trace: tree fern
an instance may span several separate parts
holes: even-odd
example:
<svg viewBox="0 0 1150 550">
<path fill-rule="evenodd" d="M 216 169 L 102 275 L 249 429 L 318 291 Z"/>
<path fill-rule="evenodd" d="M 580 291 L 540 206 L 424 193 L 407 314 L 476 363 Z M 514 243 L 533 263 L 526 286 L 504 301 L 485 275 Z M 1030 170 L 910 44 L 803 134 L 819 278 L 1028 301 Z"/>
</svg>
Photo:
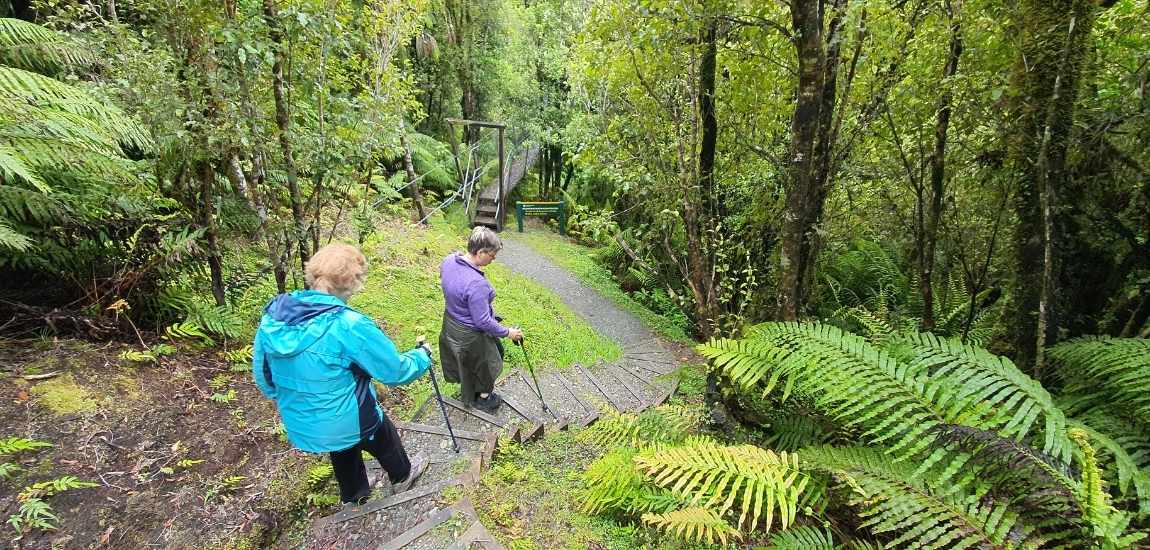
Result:
<svg viewBox="0 0 1150 550">
<path fill-rule="evenodd" d="M 1065 342 L 1048 349 L 1048 356 L 1057 368 L 1058 376 L 1064 380 L 1070 390 L 1085 394 L 1101 395 L 1102 399 L 1129 410 L 1134 417 L 1150 418 L 1150 339 L 1097 337 L 1084 337 Z"/>
<path fill-rule="evenodd" d="M 659 486 L 670 489 L 673 493 L 690 498 L 691 505 L 715 510 L 720 516 L 740 503 L 738 525 L 754 531 L 761 519 L 766 529 L 771 528 L 777 510 L 780 525 L 785 528 L 794 520 L 799 499 L 807 482 L 807 477 L 799 472 L 797 455 L 785 452 L 777 453 L 750 445 L 724 446 L 706 439 L 693 439 L 680 446 L 642 452 L 635 457 L 635 463 Z"/>
<path fill-rule="evenodd" d="M 41 26 L 18 19 L 0 18 L 0 64 L 36 71 L 53 72 L 69 67 L 90 64 L 94 62 L 94 57 L 74 45 L 68 36 Z"/>
<path fill-rule="evenodd" d="M 725 521 L 721 516 L 711 509 L 703 507 L 689 507 L 661 514 L 649 513 L 643 515 L 642 520 L 647 524 L 685 540 L 711 544 L 720 543 L 726 545 L 729 539 L 741 539 L 740 532 Z"/>
<path fill-rule="evenodd" d="M 893 462 L 881 450 L 864 447 L 819 447 L 801 451 L 804 467 L 825 470 L 833 474 L 853 495 L 850 502 L 864 519 L 863 526 L 877 534 L 889 534 L 896 537 L 888 546 L 897 548 L 1037 548 L 1042 541 L 1008 507 L 985 498 L 980 500 L 952 490 L 939 491 L 930 481 L 931 476 L 915 476 L 914 465 Z"/>
</svg>

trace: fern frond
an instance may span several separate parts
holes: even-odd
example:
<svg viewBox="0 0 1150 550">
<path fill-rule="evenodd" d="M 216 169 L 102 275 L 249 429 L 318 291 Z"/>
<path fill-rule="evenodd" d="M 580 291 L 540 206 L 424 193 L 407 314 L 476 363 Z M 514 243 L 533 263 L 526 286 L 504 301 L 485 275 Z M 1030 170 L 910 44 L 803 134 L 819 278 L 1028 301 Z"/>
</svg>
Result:
<svg viewBox="0 0 1150 550">
<path fill-rule="evenodd" d="M 754 530 L 765 513 L 764 526 L 769 530 L 773 523 L 775 511 L 779 512 L 779 523 L 784 529 L 794 520 L 799 499 L 808 481 L 808 477 L 800 473 L 798 458 L 795 454 L 783 452 L 777 453 L 750 445 L 724 446 L 708 440 L 694 439 L 681 446 L 644 452 L 635 456 L 635 463 L 658 485 L 680 495 L 689 496 L 691 505 L 700 505 L 706 508 L 716 507 L 720 515 L 733 508 L 738 500 L 741 504 L 740 515 L 737 525 L 747 525 L 747 530 Z"/>
<path fill-rule="evenodd" d="M 0 247 L 6 248 L 20 252 L 28 251 L 32 246 L 33 241 L 28 237 L 18 232 L 2 218 L 0 218 Z"/>
<path fill-rule="evenodd" d="M 656 445 L 672 444 L 682 442 L 693 429 L 702 421 L 697 410 L 675 405 L 660 405 L 637 414 L 620 413 L 611 408 L 604 409 L 599 420 L 590 428 L 581 432 L 579 437 L 587 441 L 603 447 L 612 447 L 623 445 L 640 448 Z"/>
<path fill-rule="evenodd" d="M 0 455 L 11 455 L 19 453 L 48 447 L 52 447 L 52 444 L 21 437 L 9 437 L 0 440 Z"/>
<path fill-rule="evenodd" d="M 0 143 L 0 184 L 10 182 L 23 182 L 43 192 L 51 192 L 51 186 L 44 180 L 33 166 L 24 159 L 23 155 L 13 147 Z"/>
<path fill-rule="evenodd" d="M 7 65 L 40 72 L 55 72 L 64 68 L 92 64 L 95 59 L 92 55 L 75 46 L 70 38 L 66 35 L 23 20 L 8 18 L 0 18 L 0 65 Z"/>
<path fill-rule="evenodd" d="M 1112 548 L 1124 548 L 1136 541 L 1146 538 L 1147 533 L 1126 533 L 1131 520 L 1130 515 L 1113 507 L 1108 494 L 1103 486 L 1103 475 L 1097 463 L 1095 451 L 1091 445 L 1089 435 L 1085 430 L 1071 429 L 1068 436 L 1080 447 L 1082 476 L 1077 497 L 1082 509 L 1082 518 L 1089 528 L 1088 536 L 1096 542 L 1101 542 Z"/>
<path fill-rule="evenodd" d="M 77 115 L 100 123 L 101 127 L 118 138 L 120 142 L 148 151 L 153 143 L 147 132 L 131 118 L 116 107 L 102 103 L 91 95 L 78 88 L 40 74 L 12 67 L 0 66 L 0 100 L 14 104 L 23 103 L 45 109 L 49 109 Z"/>
<path fill-rule="evenodd" d="M 0 185 L 0 215 L 12 220 L 27 224 L 44 225 L 52 225 L 66 223 L 71 216 L 71 209 L 54 196 L 29 189 L 7 185 Z M 0 165 L 4 160 L 0 159 Z"/>
<path fill-rule="evenodd" d="M 829 529 L 821 529 L 814 526 L 804 525 L 789 529 L 773 534 L 764 550 L 836 550 L 840 548 L 834 541 L 833 535 Z"/>
<path fill-rule="evenodd" d="M 1057 367 L 1057 373 L 1071 389 L 1080 388 L 1094 392 L 1104 392 L 1113 404 L 1129 410 L 1135 417 L 1150 418 L 1150 339 L 1097 337 L 1093 336 L 1075 339 L 1054 346 L 1048 350 L 1048 356 Z"/>
<path fill-rule="evenodd" d="M 801 448 L 829 443 L 834 435 L 815 419 L 807 415 L 792 411 L 790 414 L 782 415 L 777 419 L 770 422 L 770 435 L 766 441 L 772 449 L 788 451 L 796 451 Z"/>
<path fill-rule="evenodd" d="M 1117 479 L 1116 487 L 1119 493 L 1123 497 L 1136 499 L 1140 514 L 1150 517 L 1150 432 L 1144 427 L 1110 412 L 1106 406 L 1093 406 L 1074 415 L 1068 422 L 1071 427 L 1082 430 L 1097 444 L 1104 458 L 1108 457 L 1112 460 L 1113 475 L 1107 475 L 1108 479 Z"/>
<path fill-rule="evenodd" d="M 905 333 L 899 337 L 899 343 L 909 344 L 909 350 L 905 350 L 906 358 L 911 367 L 924 369 L 930 377 L 958 390 L 953 396 L 953 401 L 941 404 L 965 412 L 958 423 L 997 431 L 1004 435 L 1021 441 L 1034 434 L 1034 424 L 1042 421 L 1043 451 L 1068 463 L 1073 445 L 1066 436 L 1066 420 L 1063 411 L 1055 405 L 1052 397 L 1042 385 L 1022 372 L 1007 358 L 994 355 L 981 348 L 953 339 L 942 338 L 928 333 Z M 895 349 L 900 344 L 892 344 L 891 349 Z"/>
<path fill-rule="evenodd" d="M 941 383 L 931 380 L 922 372 L 900 361 L 858 336 L 824 324 L 767 323 L 752 328 L 748 337 L 742 340 L 717 340 L 699 347 L 699 352 L 710 360 L 737 384 L 747 389 L 762 384 L 764 394 L 769 393 L 784 377 L 795 392 L 810 397 L 818 408 L 846 426 L 865 429 L 863 437 L 876 444 L 884 443 L 897 458 L 904 459 L 931 449 L 933 441 L 932 429 L 942 423 L 957 423 L 966 411 L 950 409 L 954 392 Z"/>
<path fill-rule="evenodd" d="M 669 491 L 648 486 L 642 474 L 634 464 L 635 450 L 628 448 L 620 448 L 607 453 L 590 465 L 583 475 L 583 488 L 580 496 L 583 510 L 590 514 L 637 514 L 651 512 L 664 512 L 685 503 Z"/>
<path fill-rule="evenodd" d="M 718 543 L 726 545 L 729 539 L 741 539 L 740 532 L 729 524 L 712 510 L 704 507 L 691 507 L 661 514 L 647 513 L 642 516 L 643 522 L 665 532 L 687 541 L 712 544 Z"/>
<path fill-rule="evenodd" d="M 985 499 L 979 500 L 952 490 L 940 491 L 930 483 L 929 476 L 914 476 L 914 465 L 893 462 L 881 451 L 865 447 L 842 448 L 820 447 L 801 451 L 804 467 L 821 469 L 830 472 L 852 491 L 851 504 L 859 508 L 864 521 L 863 526 L 876 534 L 890 534 L 897 537 L 888 546 L 895 548 L 1037 548 L 1041 541 L 1005 506 Z"/>
<path fill-rule="evenodd" d="M 939 438 L 941 443 L 970 454 L 970 460 L 962 465 L 969 475 L 978 477 L 982 484 L 992 484 L 996 495 L 1016 495 L 1018 504 L 1039 514 L 1062 515 L 1077 514 L 1080 508 L 1076 500 L 1077 483 L 1075 479 L 1076 474 L 1068 464 L 1016 441 L 991 431 L 963 426 L 950 425 L 939 427 Z"/>
</svg>

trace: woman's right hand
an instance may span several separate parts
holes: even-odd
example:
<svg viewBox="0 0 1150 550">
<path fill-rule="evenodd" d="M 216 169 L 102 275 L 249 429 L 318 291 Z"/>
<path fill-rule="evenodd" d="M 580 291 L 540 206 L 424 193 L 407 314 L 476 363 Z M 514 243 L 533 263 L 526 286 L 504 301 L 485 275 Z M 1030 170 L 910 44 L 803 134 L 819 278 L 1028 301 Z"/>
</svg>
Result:
<svg viewBox="0 0 1150 550">
<path fill-rule="evenodd" d="M 509 328 L 508 336 L 512 341 L 517 343 L 522 341 L 524 337 L 524 334 L 522 330 L 518 328 Z"/>
</svg>

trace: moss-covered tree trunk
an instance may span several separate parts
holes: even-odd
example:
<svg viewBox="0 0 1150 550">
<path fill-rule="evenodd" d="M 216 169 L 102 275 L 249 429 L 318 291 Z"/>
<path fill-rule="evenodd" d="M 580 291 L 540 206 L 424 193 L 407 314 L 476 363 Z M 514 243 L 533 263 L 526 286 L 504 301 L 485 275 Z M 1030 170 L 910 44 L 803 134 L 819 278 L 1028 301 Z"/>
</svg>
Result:
<svg viewBox="0 0 1150 550">
<path fill-rule="evenodd" d="M 841 50 L 844 0 L 834 0 L 828 4 L 821 2 L 793 2 L 790 9 L 799 69 L 795 108 L 792 120 L 787 172 L 788 185 L 782 225 L 777 296 L 777 316 L 784 320 L 796 320 L 806 307 L 817 253 L 817 224 L 821 221 L 825 199 L 829 191 L 833 161 L 832 124 L 836 103 L 837 76 Z M 823 24 L 829 14 L 829 23 Z"/>
<path fill-rule="evenodd" d="M 1060 325 L 1058 308 L 1060 271 L 1058 258 L 1059 220 L 1065 204 L 1071 204 L 1079 193 L 1066 171 L 1067 152 L 1072 139 L 1075 101 L 1098 4 L 1091 0 L 1022 0 L 1017 7 L 1014 35 L 1019 37 L 1019 46 L 1012 81 L 1013 92 L 1010 113 L 1010 155 L 1017 185 L 1013 207 L 1018 221 L 1015 234 L 1014 317 L 1010 324 L 1017 363 L 1035 374 L 1041 374 L 1041 348 L 1056 341 Z"/>
<path fill-rule="evenodd" d="M 269 36 L 274 46 L 274 53 L 272 70 L 274 99 L 276 112 L 276 123 L 278 131 L 278 138 L 283 156 L 295 233 L 302 268 L 306 268 L 306 264 L 310 257 L 307 226 L 302 195 L 300 189 L 291 141 L 291 122 L 290 107 L 286 99 L 284 66 L 286 61 L 286 46 L 275 0 L 263 0 L 263 14 L 269 30 Z"/>
<path fill-rule="evenodd" d="M 952 0 L 945 3 L 950 23 L 950 38 L 942 76 L 944 89 L 939 98 L 934 131 L 934 147 L 930 158 L 929 189 L 929 205 L 920 199 L 919 208 L 921 221 L 921 234 L 918 245 L 919 257 L 919 289 L 923 304 L 922 321 L 922 330 L 929 332 L 935 329 L 933 278 L 939 224 L 943 213 L 946 178 L 946 152 L 953 100 L 949 82 L 957 73 L 963 49 L 962 29 L 959 17 L 963 0 Z"/>
</svg>

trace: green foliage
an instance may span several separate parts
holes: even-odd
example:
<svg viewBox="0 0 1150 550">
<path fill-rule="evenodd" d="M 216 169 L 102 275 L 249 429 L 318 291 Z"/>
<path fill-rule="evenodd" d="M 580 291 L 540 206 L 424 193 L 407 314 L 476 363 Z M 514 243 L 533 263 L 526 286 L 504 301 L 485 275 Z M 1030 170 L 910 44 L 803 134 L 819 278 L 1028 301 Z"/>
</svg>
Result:
<svg viewBox="0 0 1150 550">
<path fill-rule="evenodd" d="M 56 522 L 59 518 L 52 513 L 52 509 L 46 499 L 65 491 L 75 489 L 98 487 L 99 484 L 83 481 L 73 476 L 64 476 L 54 479 L 35 483 L 24 488 L 16 498 L 21 504 L 19 510 L 8 518 L 7 523 L 21 535 L 33 529 L 52 530 L 56 528 Z"/>
<path fill-rule="evenodd" d="M 661 514 L 647 513 L 642 516 L 643 522 L 684 540 L 703 542 L 710 544 L 718 543 L 726 544 L 729 538 L 738 539 L 740 535 L 739 531 L 731 526 L 717 513 L 711 509 L 704 507 L 688 507 Z"/>
<path fill-rule="evenodd" d="M 1150 417 L 1150 339 L 1094 337 L 1085 337 L 1058 344 L 1049 350 L 1049 357 L 1057 365 L 1059 377 L 1063 379 L 1070 391 L 1095 397 L 1100 401 L 1127 409 L 1132 417 L 1145 419 Z"/>
<path fill-rule="evenodd" d="M 56 528 L 54 521 L 58 521 L 58 517 L 52 513 L 51 505 L 39 498 L 31 498 L 22 502 L 18 511 L 7 519 L 7 523 L 13 527 L 17 532 L 22 534 L 33 529 L 46 530 L 52 530 Z"/>
<path fill-rule="evenodd" d="M 805 471 L 823 470 L 855 495 L 851 500 L 871 533 L 893 535 L 892 547 L 936 545 L 1036 547 L 1052 541 L 1071 546 L 1093 544 L 1120 549 L 1141 538 L 1134 526 L 1138 516 L 1125 510 L 1145 506 L 1144 436 L 1125 421 L 1082 406 L 1092 399 L 1055 400 L 1041 384 L 1022 373 L 1009 360 L 972 345 L 930 334 L 889 332 L 874 342 L 822 324 L 770 323 L 752 328 L 744 340 L 715 340 L 699 348 L 740 391 L 769 396 L 785 406 L 811 406 L 866 447 L 833 447 L 825 445 L 799 450 Z M 1086 420 L 1124 437 L 1121 441 L 1088 426 Z M 1098 361 L 1109 365 L 1113 358 L 1096 353 Z M 1083 417 L 1069 417 L 1068 410 Z"/>
<path fill-rule="evenodd" d="M 769 544 L 764 550 L 838 550 L 839 546 L 835 544 L 833 536 L 829 529 L 820 529 L 813 526 L 805 525 L 788 529 L 774 534 L 770 539 Z"/>
<path fill-rule="evenodd" d="M 0 455 L 10 455 L 52 446 L 50 443 L 19 437 L 9 437 L 0 440 Z"/>
<path fill-rule="evenodd" d="M 805 466 L 831 471 L 852 493 L 851 505 L 859 507 L 864 526 L 877 534 L 889 533 L 898 537 L 888 544 L 892 547 L 928 547 L 933 544 L 969 547 L 1037 547 L 1039 542 L 1030 529 L 1020 524 L 1016 515 L 1003 505 L 982 503 L 944 489 L 936 490 L 929 482 L 930 477 L 918 475 L 911 464 L 893 462 L 881 451 L 866 447 L 843 448 L 821 447 L 802 451 Z"/>
<path fill-rule="evenodd" d="M 784 452 L 777 453 L 749 445 L 725 446 L 706 438 L 689 436 L 689 432 L 698 424 L 700 418 L 677 407 L 663 406 L 641 414 L 607 415 L 581 438 L 613 449 L 588 467 L 584 474 L 583 507 L 587 512 L 635 518 L 684 540 L 707 541 L 722 540 L 761 528 L 770 529 L 776 520 L 784 528 L 794 520 L 808 478 L 800 473 L 797 455 Z"/>
<path fill-rule="evenodd" d="M 693 429 L 699 425 L 701 418 L 697 410 L 673 405 L 660 405 L 637 414 L 621 413 L 610 408 L 606 408 L 600 412 L 600 419 L 590 428 L 580 433 L 580 438 L 605 448 L 612 448 L 618 446 L 626 446 L 638 448 L 682 443 Z"/>
<path fill-rule="evenodd" d="M 20 437 L 8 437 L 0 440 L 0 458 L 4 458 L 21 453 L 53 446 L 49 443 Z M 0 479 L 11 479 L 21 470 L 20 466 L 15 462 L 0 462 Z"/>
<path fill-rule="evenodd" d="M 1052 406 L 1048 394 L 1006 360 L 986 353 L 976 354 L 960 344 L 929 336 L 914 337 L 880 348 L 862 338 L 828 325 L 815 324 L 769 323 L 751 328 L 745 340 L 718 340 L 700 347 L 700 351 L 740 387 L 768 394 L 782 383 L 783 398 L 792 391 L 813 399 L 816 406 L 849 428 L 861 430 L 863 437 L 874 444 L 883 444 L 897 460 L 926 454 L 924 467 L 944 458 L 945 453 L 934 446 L 933 429 L 941 424 L 955 423 L 1003 429 L 1003 434 L 1020 440 L 1034 435 L 1033 423 L 1041 417 L 1048 432 L 1043 437 L 1046 451 L 1068 454 L 1061 412 Z M 979 376 L 967 378 L 962 374 L 977 371 Z M 865 382 L 868 392 L 856 391 Z"/>
<path fill-rule="evenodd" d="M 779 523 L 784 529 L 794 520 L 799 499 L 807 482 L 806 476 L 800 474 L 798 456 L 784 452 L 776 453 L 750 445 L 723 446 L 706 439 L 692 439 L 680 446 L 643 451 L 634 458 L 635 463 L 654 483 L 679 495 L 690 498 L 690 506 L 699 506 L 720 517 L 740 503 L 738 520 L 735 524 L 752 531 L 759 527 L 761 519 L 764 528 L 768 530 L 772 527 L 775 512 L 779 513 Z"/>
</svg>

